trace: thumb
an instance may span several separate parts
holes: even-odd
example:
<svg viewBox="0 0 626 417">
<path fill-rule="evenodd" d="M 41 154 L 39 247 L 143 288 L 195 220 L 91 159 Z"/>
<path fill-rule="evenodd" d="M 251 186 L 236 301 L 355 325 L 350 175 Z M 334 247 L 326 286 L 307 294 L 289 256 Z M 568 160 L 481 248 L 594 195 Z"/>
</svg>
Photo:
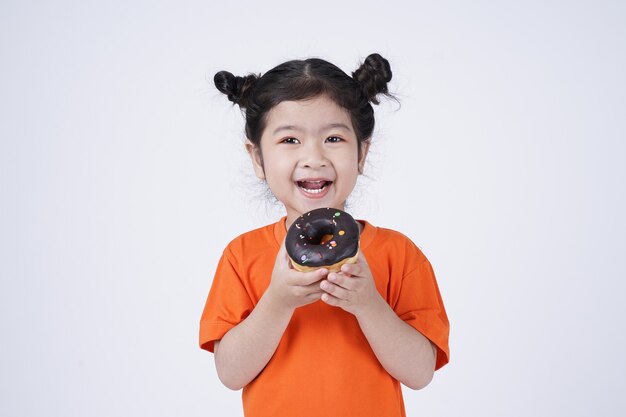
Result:
<svg viewBox="0 0 626 417">
<path fill-rule="evenodd" d="M 291 265 L 291 262 L 285 246 L 285 242 L 284 239 L 280 246 L 279 250 L 276 257 L 276 263 L 280 269 L 290 269 Z"/>
</svg>

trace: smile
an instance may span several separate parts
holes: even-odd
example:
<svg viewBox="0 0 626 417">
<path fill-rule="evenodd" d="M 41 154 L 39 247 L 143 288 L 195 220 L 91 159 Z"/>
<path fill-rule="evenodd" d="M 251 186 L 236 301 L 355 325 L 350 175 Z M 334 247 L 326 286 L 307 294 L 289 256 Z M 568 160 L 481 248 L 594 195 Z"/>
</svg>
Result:
<svg viewBox="0 0 626 417">
<path fill-rule="evenodd" d="M 301 181 L 296 181 L 296 183 L 302 192 L 309 196 L 320 196 L 326 192 L 328 188 L 332 183 L 332 181 L 320 180 L 305 180 Z"/>
</svg>

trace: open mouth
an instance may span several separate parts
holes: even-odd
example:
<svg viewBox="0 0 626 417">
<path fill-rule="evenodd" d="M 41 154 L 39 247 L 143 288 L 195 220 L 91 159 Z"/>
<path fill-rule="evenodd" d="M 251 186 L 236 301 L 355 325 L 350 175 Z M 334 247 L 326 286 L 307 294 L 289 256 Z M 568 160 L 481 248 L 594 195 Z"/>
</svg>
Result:
<svg viewBox="0 0 626 417">
<path fill-rule="evenodd" d="M 311 194 L 319 194 L 323 192 L 326 188 L 332 184 L 332 181 L 320 180 L 305 180 L 303 181 L 296 181 L 297 185 L 305 192 Z"/>
</svg>

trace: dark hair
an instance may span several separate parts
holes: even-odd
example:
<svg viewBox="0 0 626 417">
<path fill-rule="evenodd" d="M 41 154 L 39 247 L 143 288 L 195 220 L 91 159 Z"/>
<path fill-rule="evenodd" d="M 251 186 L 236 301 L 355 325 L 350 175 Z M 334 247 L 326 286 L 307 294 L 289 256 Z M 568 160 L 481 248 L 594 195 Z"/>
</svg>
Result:
<svg viewBox="0 0 626 417">
<path fill-rule="evenodd" d="M 227 95 L 229 100 L 239 105 L 245 112 L 246 121 L 245 132 L 247 137 L 255 146 L 259 147 L 262 134 L 266 124 L 267 113 L 275 106 L 283 101 L 293 101 L 309 99 L 321 95 L 326 95 L 340 106 L 348 111 L 357 137 L 360 151 L 362 142 L 370 138 L 374 128 L 374 112 L 370 103 L 379 104 L 377 96 L 383 94 L 392 97 L 388 90 L 387 83 L 393 78 L 389 62 L 379 54 L 370 54 L 351 77 L 333 64 L 321 59 L 293 60 L 281 64 L 267 72 L 263 76 L 252 74 L 241 77 L 226 71 L 215 73 L 214 82 L 218 90 Z"/>
</svg>

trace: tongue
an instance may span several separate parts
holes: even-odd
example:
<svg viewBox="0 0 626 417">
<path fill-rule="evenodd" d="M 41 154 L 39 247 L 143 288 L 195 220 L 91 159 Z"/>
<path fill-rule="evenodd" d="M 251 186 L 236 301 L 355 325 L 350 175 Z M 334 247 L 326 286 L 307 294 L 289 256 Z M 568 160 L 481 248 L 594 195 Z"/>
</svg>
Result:
<svg viewBox="0 0 626 417">
<path fill-rule="evenodd" d="M 307 181 L 300 181 L 299 183 L 302 188 L 309 189 L 321 189 L 327 183 L 324 181 L 315 182 Z"/>
</svg>

